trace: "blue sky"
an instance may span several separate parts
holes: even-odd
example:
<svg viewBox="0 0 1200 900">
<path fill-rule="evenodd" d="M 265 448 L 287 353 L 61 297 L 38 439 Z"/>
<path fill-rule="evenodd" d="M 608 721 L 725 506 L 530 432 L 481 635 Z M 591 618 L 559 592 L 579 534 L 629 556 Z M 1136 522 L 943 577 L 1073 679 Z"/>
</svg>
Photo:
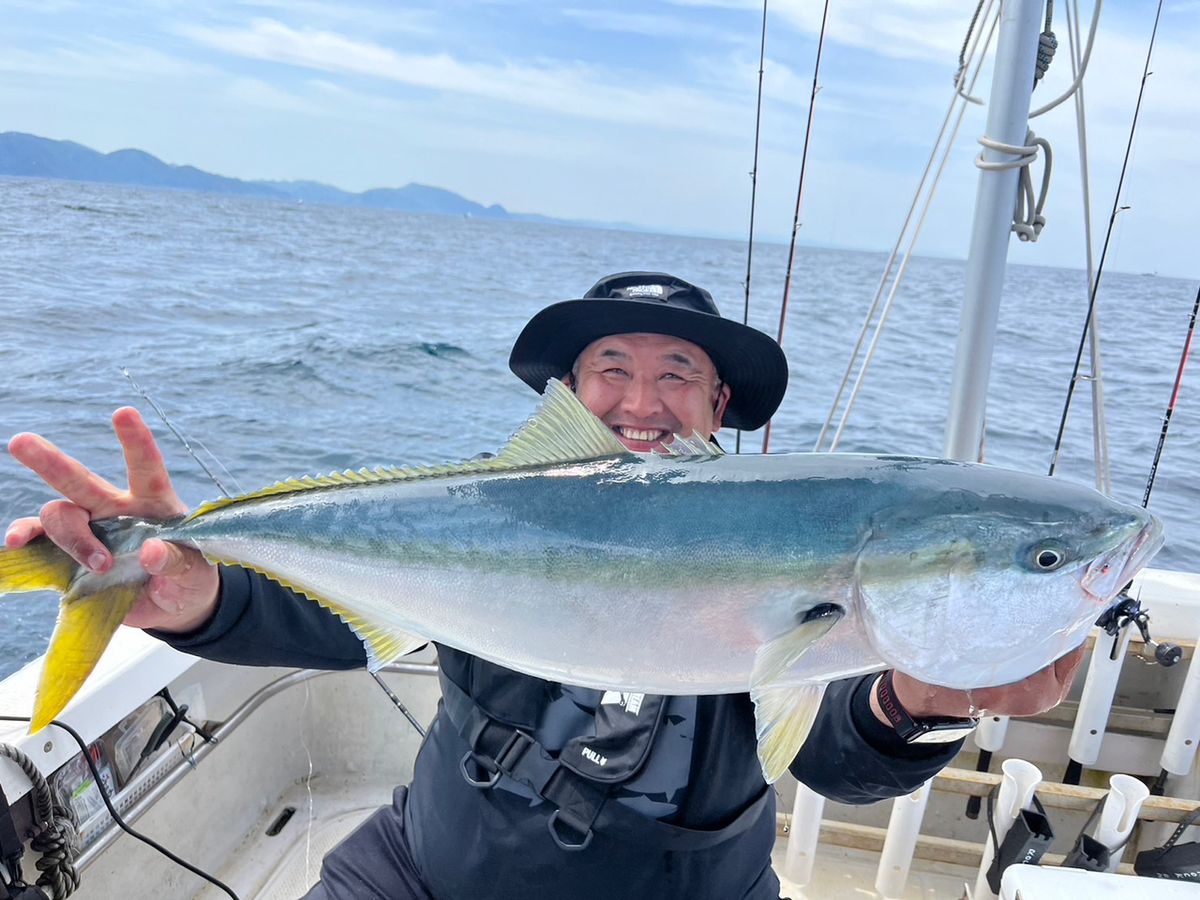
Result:
<svg viewBox="0 0 1200 900">
<path fill-rule="evenodd" d="M 512 0 L 422 0 L 407 4 L 310 0 L 214 0 L 206 5 L 160 0 L 103 5 L 65 0 L 4 0 L 6 27 L 0 41 L 0 128 L 74 140 L 107 152 L 132 145 L 171 161 L 243 178 L 315 179 L 353 190 L 422 181 L 516 210 L 721 236 L 744 236 L 748 216 L 761 0 L 624 0 L 593 5 Z M 973 5 L 962 0 L 833 0 L 800 235 L 810 242 L 873 249 L 891 247 L 950 98 L 957 56 Z M 1137 143 L 1109 264 L 1128 271 L 1200 276 L 1195 250 L 1200 224 L 1200 0 L 1167 0 Z M 758 234 L 781 239 L 790 229 L 821 5 L 817 0 L 774 0 L 769 6 Z M 1146 0 L 1109 1 L 1102 16 L 1086 88 L 1095 222 L 1101 231 L 1111 205 L 1155 7 Z M 1055 147 L 1055 168 L 1046 231 L 1038 246 L 1013 245 L 1012 260 L 1036 264 L 1082 266 L 1081 209 L 1074 112 L 1069 102 L 1033 124 Z M 977 175 L 972 163 L 985 112 L 971 110 L 919 250 L 935 255 L 964 256 Z M 1070 81 L 1061 1 L 1056 26 L 1062 48 L 1039 97 L 1056 95 Z"/>
</svg>

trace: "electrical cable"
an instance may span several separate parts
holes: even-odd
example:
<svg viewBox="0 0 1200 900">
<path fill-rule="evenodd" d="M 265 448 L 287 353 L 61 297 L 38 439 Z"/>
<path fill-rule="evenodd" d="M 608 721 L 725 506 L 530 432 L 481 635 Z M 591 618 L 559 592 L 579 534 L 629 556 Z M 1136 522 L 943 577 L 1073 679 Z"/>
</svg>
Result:
<svg viewBox="0 0 1200 900">
<path fill-rule="evenodd" d="M 50 724 L 58 727 L 70 735 L 80 748 L 83 758 L 91 773 L 107 811 L 119 828 L 132 837 L 146 844 L 170 860 L 213 885 L 235 900 L 241 900 L 234 891 L 218 879 L 178 856 L 152 839 L 135 830 L 125 822 L 116 809 L 103 785 L 102 778 L 88 750 L 87 744 L 74 728 L 58 720 L 53 720 Z M 26 723 L 30 722 L 30 717 L 0 715 L 0 721 L 22 722 Z"/>
</svg>

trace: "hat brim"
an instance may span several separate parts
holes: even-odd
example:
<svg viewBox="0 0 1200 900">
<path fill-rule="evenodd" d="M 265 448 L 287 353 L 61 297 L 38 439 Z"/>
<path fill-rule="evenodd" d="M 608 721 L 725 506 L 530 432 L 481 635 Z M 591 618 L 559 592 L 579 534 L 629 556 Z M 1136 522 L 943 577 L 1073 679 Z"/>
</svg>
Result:
<svg viewBox="0 0 1200 900">
<path fill-rule="evenodd" d="M 765 424 L 778 408 L 787 387 L 788 371 L 786 357 L 776 341 L 754 328 L 716 315 L 666 305 L 656 300 L 612 299 L 584 299 L 559 302 L 542 310 L 531 319 L 515 341 L 509 362 L 511 370 L 529 386 L 542 393 L 548 380 L 568 373 L 580 353 L 596 339 L 614 334 L 649 333 L 668 335 L 692 342 L 707 351 L 723 381 L 731 387 L 731 396 L 721 424 L 734 429 L 753 430 Z"/>
</svg>

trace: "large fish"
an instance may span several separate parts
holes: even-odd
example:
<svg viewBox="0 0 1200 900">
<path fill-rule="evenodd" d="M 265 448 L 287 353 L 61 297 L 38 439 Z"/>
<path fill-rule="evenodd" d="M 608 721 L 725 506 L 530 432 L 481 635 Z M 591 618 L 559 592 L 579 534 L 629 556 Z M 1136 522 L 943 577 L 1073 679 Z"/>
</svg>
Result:
<svg viewBox="0 0 1200 900">
<path fill-rule="evenodd" d="M 1083 642 L 1090 626 L 1162 544 L 1161 524 L 1143 510 L 1113 501 L 1086 487 L 987 466 L 909 457 L 836 454 L 728 456 L 697 438 L 675 440 L 670 455 L 634 455 L 559 382 L 552 381 L 541 409 L 496 457 L 445 466 L 367 470 L 287 481 L 241 497 L 207 503 L 183 519 L 167 522 L 114 519 L 93 523 L 117 562 L 104 576 L 82 569 L 45 539 L 0 554 L 0 592 L 50 588 L 65 592 L 37 694 L 33 731 L 45 726 L 77 692 L 147 577 L 137 563 L 137 549 L 150 536 L 196 547 L 210 560 L 254 569 L 338 613 L 363 640 L 373 669 L 432 639 L 540 678 L 596 688 L 671 694 L 750 693 L 756 704 L 760 762 L 769 782 L 780 776 L 806 736 L 827 681 L 893 666 L 928 682 L 965 690 L 1000 685 L 1025 678 Z"/>
</svg>

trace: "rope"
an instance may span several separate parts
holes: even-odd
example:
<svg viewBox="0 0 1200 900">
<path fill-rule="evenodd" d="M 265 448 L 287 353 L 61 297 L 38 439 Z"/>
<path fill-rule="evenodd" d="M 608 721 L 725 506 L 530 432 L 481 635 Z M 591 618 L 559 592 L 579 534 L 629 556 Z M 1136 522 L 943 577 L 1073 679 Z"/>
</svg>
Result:
<svg viewBox="0 0 1200 900">
<path fill-rule="evenodd" d="M 885 299 L 867 351 L 849 394 L 828 450 L 836 450 L 881 336 L 886 321 L 954 145 L 966 111 L 966 104 L 958 104 L 958 100 L 971 101 L 959 79 L 902 226 L 886 265 L 826 419 L 814 444 L 814 451 L 820 451 L 836 415 L 884 293 L 895 262 L 907 234 L 944 137 L 957 106 L 958 112 L 915 225 Z M 973 89 L 986 60 L 986 51 L 996 33 L 999 17 L 992 15 L 993 0 L 988 0 L 982 11 L 982 21 L 991 23 L 974 34 L 974 42 L 964 60 L 968 67 L 979 56 L 966 91 Z"/>
<path fill-rule="evenodd" d="M 1061 95 L 1048 103 L 1032 111 L 1028 117 L 1032 119 L 1040 116 L 1053 109 L 1070 97 L 1078 90 L 1088 67 L 1102 7 L 1102 0 L 1096 0 L 1092 17 L 1086 49 L 1083 54 L 1082 59 L 1077 66 L 1073 82 Z M 1076 19 L 1079 13 L 1076 9 Z"/>
<path fill-rule="evenodd" d="M 78 857 L 78 820 L 72 807 L 58 802 L 45 779 L 31 759 L 16 747 L 0 743 L 0 755 L 11 760 L 19 766 L 31 784 L 35 823 L 39 830 L 29 844 L 40 856 L 35 865 L 40 873 L 36 886 L 50 892 L 54 900 L 65 900 L 79 887 L 80 879 L 73 862 Z"/>
<path fill-rule="evenodd" d="M 1035 63 L 1035 86 L 1045 75 L 1052 61 L 1058 46 L 1057 38 L 1051 29 L 1053 10 L 1053 0 L 1047 0 L 1045 27 L 1039 37 L 1039 45 Z"/>
<path fill-rule="evenodd" d="M 1091 285 L 1089 303 L 1071 377 L 1068 383 L 1064 405 L 1053 450 L 1048 474 L 1053 476 L 1063 442 L 1066 425 L 1076 383 L 1080 376 L 1081 359 L 1093 319 L 1100 282 L 1117 216 L 1125 207 L 1120 205 L 1124 183 L 1131 154 L 1147 80 L 1151 73 L 1149 68 L 1152 56 L 1162 9 L 1162 0 L 1158 0 L 1155 19 L 1148 45 L 1141 83 L 1130 127 L 1125 153 L 1094 281 Z"/>
</svg>

